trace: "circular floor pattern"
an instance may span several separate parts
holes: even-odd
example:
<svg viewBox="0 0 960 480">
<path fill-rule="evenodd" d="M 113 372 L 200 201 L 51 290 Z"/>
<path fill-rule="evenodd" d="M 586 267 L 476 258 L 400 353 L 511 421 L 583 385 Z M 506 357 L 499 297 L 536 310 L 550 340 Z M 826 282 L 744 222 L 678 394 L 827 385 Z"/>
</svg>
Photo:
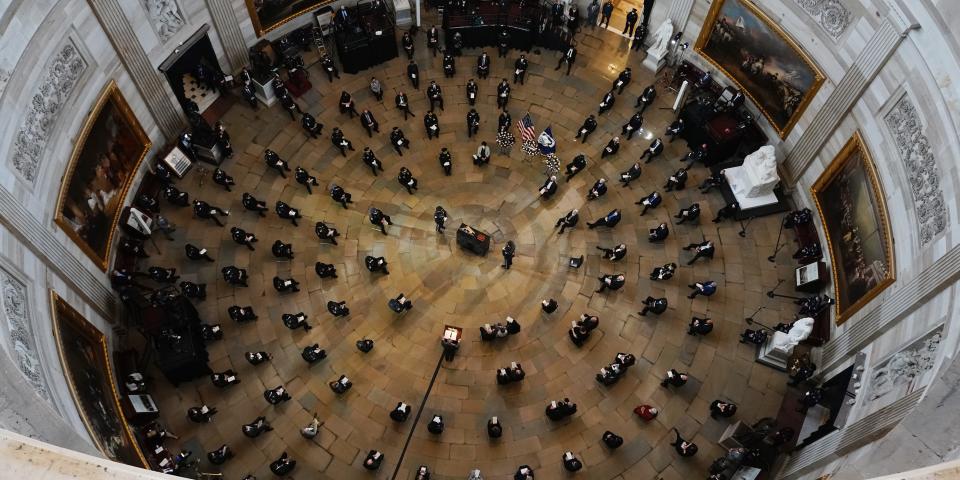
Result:
<svg viewBox="0 0 960 480">
<path fill-rule="evenodd" d="M 164 422 L 198 457 L 226 442 L 238 455 L 221 467 L 203 466 L 234 480 L 249 474 L 273 479 L 266 465 L 286 450 L 299 464 L 291 477 L 329 479 L 390 478 L 413 421 L 396 425 L 387 414 L 401 400 L 418 409 L 441 351 L 438 340 L 444 323 L 464 326 L 466 336 L 456 360 L 443 365 L 397 478 L 412 478 L 417 465 L 428 464 L 436 479 L 464 479 L 471 468 L 480 468 L 487 480 L 509 479 L 520 464 L 532 465 L 539 479 L 566 478 L 560 462 L 563 451 L 574 451 L 586 466 L 576 477 L 594 479 L 704 479 L 708 464 L 723 452 L 716 442 L 730 422 L 710 419 L 707 404 L 717 397 L 741 404 L 737 420 L 748 422 L 776 414 L 785 389 L 783 374 L 753 362 L 754 349 L 737 342 L 745 317 L 763 304 L 766 324 L 791 314 L 791 304 L 765 298 L 762 292 L 793 273 L 787 253 L 775 264 L 766 262 L 777 237 L 778 217 L 756 219 L 743 239 L 735 222 L 710 223 L 722 200 L 717 192 L 701 196 L 696 188 L 666 193 L 663 205 L 642 218 L 634 201 L 661 187 L 686 151 L 682 141 L 673 142 L 628 189 L 614 181 L 671 121 L 673 94 L 664 91 L 645 115 L 645 134 L 625 142 L 617 156 L 600 160 L 599 151 L 630 117 L 637 95 L 654 79 L 625 39 L 609 31 L 587 29 L 580 35 L 578 60 L 569 77 L 555 70 L 557 52 L 527 53 L 531 63 L 526 85 L 514 85 L 509 108 L 515 122 L 529 110 L 539 130 L 552 125 L 563 165 L 579 152 L 588 155 L 588 168 L 547 201 L 539 201 L 535 192 L 544 179 L 541 160 L 524 157 L 517 145 L 510 156 L 494 155 L 491 165 L 475 168 L 469 159 L 481 139 L 493 144 L 496 125 L 495 84 L 510 73 L 518 51 L 494 60 L 491 78 L 480 80 L 480 137 L 466 138 L 464 84 L 472 75 L 478 50 L 465 51 L 453 79 L 443 78 L 440 57 L 431 57 L 422 34 L 416 38 L 417 57 L 425 82 L 435 78 L 443 88 L 447 109 L 439 113 L 441 138 L 427 141 L 421 119 L 429 102 L 404 79 L 405 57 L 329 83 L 321 70 L 312 70 L 313 88 L 297 101 L 326 126 L 320 139 L 309 139 L 279 106 L 254 111 L 240 101 L 223 116 L 237 155 L 222 166 L 238 183 L 229 193 L 193 171 L 177 185 L 192 196 L 231 210 L 225 228 L 191 218 L 190 210 L 164 205 L 164 211 L 179 227 L 173 241 L 158 240 L 161 251 L 145 263 L 178 268 L 185 280 L 208 283 L 208 299 L 197 304 L 204 322 L 223 324 L 226 339 L 209 345 L 211 369 L 236 369 L 243 383 L 221 391 L 204 378 L 173 388 L 158 377 L 154 391 Z M 573 142 L 575 131 L 625 65 L 632 66 L 635 78 L 586 145 Z M 680 247 L 705 237 L 719 244 L 716 259 L 682 267 L 672 280 L 652 283 L 647 276 L 654 266 L 690 258 Z M 280 199 L 304 211 L 300 225 L 243 211 L 239 197 L 246 190 L 271 204 Z M 261 162 L 265 147 L 318 176 L 321 184 L 311 196 L 289 176 L 285 180 Z M 478 257 L 456 247 L 455 228 L 462 221 L 490 233 L 494 241 L 488 257 Z M 369 139 L 357 120 L 338 113 L 336 106 L 341 89 L 353 93 L 359 109 L 370 108 L 382 131 Z M 592 377 L 619 352 L 634 353 L 639 361 L 617 385 L 602 388 Z M 509 315 L 521 322 L 522 332 L 498 343 L 479 342 L 478 327 Z M 567 340 L 567 328 L 583 312 L 600 316 L 600 327 L 580 349 Z M 548 401 L 567 397 L 579 405 L 576 416 L 552 423 L 542 413 Z M 681 460 L 670 446 L 673 426 L 700 445 L 697 457 Z M 220 267 L 233 264 L 250 269 L 249 288 L 231 288 L 220 279 Z M 497 386 L 494 372 L 512 361 L 520 361 L 528 375 L 520 384 Z M 639 301 L 649 295 L 668 297 L 670 309 L 660 317 L 638 317 Z M 318 219 L 333 223 L 343 234 L 337 247 L 318 243 L 312 228 Z M 184 419 L 187 408 L 203 402 L 220 409 L 213 423 L 198 425 Z M 699 225 L 673 225 L 673 213 L 696 200 L 705 209 Z M 228 306 L 252 304 L 261 318 L 253 324 L 235 325 L 225 316 Z M 713 317 L 718 327 L 705 339 L 685 334 L 692 314 Z M 709 299 L 686 300 L 688 282 L 717 280 L 720 292 Z M 678 391 L 661 388 L 658 380 L 669 367 L 689 372 L 693 379 Z M 616 272 L 628 276 L 625 289 L 597 295 L 597 275 Z M 625 219 L 614 229 L 588 230 L 585 224 L 614 208 L 622 209 Z M 365 220 L 368 206 L 382 208 L 395 222 L 384 237 Z M 239 426 L 265 414 L 275 429 L 253 440 L 243 436 Z M 344 159 L 331 145 L 328 134 L 339 125 L 358 148 Z M 279 296 L 269 283 L 274 275 L 291 275 L 303 283 L 300 293 Z M 392 151 L 387 137 L 393 125 L 402 127 L 413 146 L 402 158 Z M 290 332 L 280 322 L 281 313 L 308 313 L 313 330 Z M 261 239 L 255 252 L 231 242 L 229 227 L 240 226 Z M 404 121 L 391 102 L 396 88 L 408 92 L 416 118 Z M 332 182 L 345 187 L 356 201 L 345 211 L 322 190 Z M 373 147 L 387 170 L 375 178 L 359 158 L 363 146 Z M 601 260 L 596 245 L 627 244 L 628 256 L 616 264 Z M 189 263 L 182 254 L 184 242 L 208 248 L 216 262 Z M 278 408 L 265 404 L 262 391 L 283 384 L 294 398 Z M 410 196 L 395 180 L 400 166 L 408 166 L 420 181 L 419 192 Z M 414 309 L 398 319 L 385 303 L 401 291 L 413 300 Z M 552 225 L 572 208 L 580 209 L 581 224 L 560 236 Z M 302 347 L 318 342 L 329 356 L 311 368 L 299 357 Z M 656 246 L 645 241 L 646 230 L 663 221 L 671 225 L 670 239 Z M 362 263 L 367 254 L 387 257 L 391 275 L 369 274 Z M 294 244 L 294 261 L 275 261 L 269 247 L 277 238 Z M 519 247 L 513 270 L 501 270 L 499 250 L 509 238 Z M 315 411 L 324 422 L 316 441 L 305 440 L 298 433 Z M 446 235 L 435 234 L 431 215 L 438 204 L 451 214 Z M 660 417 L 646 425 L 631 410 L 642 402 L 662 408 Z M 611 182 L 610 193 L 598 200 L 586 202 L 586 192 L 600 176 Z M 387 457 L 378 473 L 360 467 L 369 449 L 382 450 Z M 348 394 L 335 397 L 326 384 L 345 373 L 355 382 Z M 312 270 L 316 260 L 336 264 L 340 278 L 320 280 Z M 347 300 L 351 316 L 335 320 L 324 307 L 328 300 Z M 253 368 L 242 357 L 246 350 L 272 352 L 274 361 Z M 484 426 L 491 415 L 499 416 L 505 428 L 502 439 L 489 441 Z M 609 429 L 625 438 L 625 445 L 612 453 L 601 444 L 601 433 Z M 454 155 L 453 176 L 445 177 L 436 159 L 442 145 Z M 371 76 L 379 77 L 389 92 L 381 104 L 367 90 Z M 446 431 L 435 437 L 424 426 L 435 412 L 444 416 Z M 551 316 L 540 312 L 539 301 L 552 296 L 561 306 Z M 373 352 L 361 354 L 353 344 L 363 336 L 376 340 Z M 699 166 L 691 170 L 690 186 L 700 184 L 707 172 Z M 584 267 L 569 269 L 566 258 L 586 254 Z"/>
</svg>

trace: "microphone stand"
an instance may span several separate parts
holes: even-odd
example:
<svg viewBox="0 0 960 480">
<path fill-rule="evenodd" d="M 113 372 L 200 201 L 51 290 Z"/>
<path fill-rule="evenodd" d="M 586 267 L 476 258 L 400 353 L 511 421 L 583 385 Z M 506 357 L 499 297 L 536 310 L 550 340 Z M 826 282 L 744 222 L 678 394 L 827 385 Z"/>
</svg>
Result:
<svg viewBox="0 0 960 480">
<path fill-rule="evenodd" d="M 775 262 L 775 258 L 780 249 L 786 244 L 782 245 L 780 243 L 782 236 L 782 231 L 783 233 L 786 217 L 784 217 L 781 222 L 776 244 L 775 243 L 775 248 L 772 255 L 768 256 L 768 261 L 772 263 Z"/>
<path fill-rule="evenodd" d="M 760 306 L 755 312 L 745 319 L 746 323 L 751 326 L 756 325 L 767 330 L 771 332 L 775 332 L 775 330 L 753 319 L 759 312 L 766 307 Z"/>
<path fill-rule="evenodd" d="M 772 298 L 777 297 L 786 298 L 794 300 L 804 300 L 804 298 L 800 297 L 786 295 L 780 294 L 775 293 L 775 291 L 783 282 L 782 278 L 774 288 L 766 292 L 767 297 Z"/>
<path fill-rule="evenodd" d="M 749 217 L 745 223 L 742 219 L 738 221 L 741 227 L 741 229 L 738 233 L 738 234 L 741 238 L 745 238 L 747 233 L 747 228 L 752 221 L 755 217 Z"/>
</svg>

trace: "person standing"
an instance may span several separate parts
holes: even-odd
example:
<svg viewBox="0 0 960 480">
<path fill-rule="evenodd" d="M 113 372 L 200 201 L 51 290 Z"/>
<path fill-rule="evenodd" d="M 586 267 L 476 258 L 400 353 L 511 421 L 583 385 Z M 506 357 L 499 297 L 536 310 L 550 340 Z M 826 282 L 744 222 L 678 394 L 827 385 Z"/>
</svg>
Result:
<svg viewBox="0 0 960 480">
<path fill-rule="evenodd" d="M 467 115 L 466 120 L 468 132 L 468 138 L 470 138 L 479 131 L 480 117 L 475 108 L 471 108 Z"/>
<path fill-rule="evenodd" d="M 635 26 L 639 18 L 639 15 L 636 8 L 632 8 L 630 12 L 626 16 L 625 26 L 623 32 L 622 30 L 622 35 L 627 35 L 628 38 L 633 36 Z"/>
<path fill-rule="evenodd" d="M 563 55 L 558 62 L 555 70 L 560 70 L 561 66 L 565 63 L 567 64 L 567 68 L 566 75 L 569 75 L 573 64 L 576 58 L 577 52 L 576 48 L 571 44 Z"/>
<path fill-rule="evenodd" d="M 587 7 L 587 24 L 592 28 L 596 28 L 601 7 L 599 4 L 598 0 L 592 0 L 591 4 Z"/>
<path fill-rule="evenodd" d="M 513 258 L 515 255 L 516 248 L 515 244 L 512 240 L 508 240 L 504 247 L 502 249 L 502 254 L 504 261 L 502 268 L 509 270 L 511 267 Z"/>
<path fill-rule="evenodd" d="M 497 87 L 497 106 L 501 109 L 505 109 L 509 100 L 510 92 L 510 86 L 504 77 Z"/>
<path fill-rule="evenodd" d="M 515 84 L 519 82 L 522 86 L 524 84 L 524 80 L 527 69 L 528 69 L 529 63 L 524 54 L 521 54 L 519 58 L 515 62 L 514 66 L 515 70 L 514 74 L 513 83 Z"/>
<path fill-rule="evenodd" d="M 602 14 L 599 26 L 603 28 L 608 28 L 609 24 L 614 8 L 614 6 L 611 0 L 607 0 L 604 4 L 601 10 Z"/>
<path fill-rule="evenodd" d="M 478 95 L 478 85 L 473 78 L 468 80 L 466 86 L 466 90 L 468 103 L 472 106 L 475 105 L 476 99 Z"/>
<path fill-rule="evenodd" d="M 452 169 L 452 155 L 446 147 L 442 147 L 439 156 L 438 160 L 442 167 L 446 176 L 450 176 Z"/>
<path fill-rule="evenodd" d="M 436 25 L 434 25 L 427 31 L 427 46 L 433 53 L 433 57 L 436 57 L 439 50 L 439 31 Z"/>
<path fill-rule="evenodd" d="M 368 136 L 372 138 L 372 133 L 375 132 L 379 133 L 379 124 L 373 115 L 368 109 L 364 109 L 360 116 L 361 123 L 362 125 L 368 133 Z"/>
<path fill-rule="evenodd" d="M 445 225 L 447 218 L 447 213 L 445 209 L 441 206 L 437 206 L 435 210 L 434 216 L 434 220 L 436 225 L 436 231 L 441 234 L 444 233 Z"/>
<path fill-rule="evenodd" d="M 416 62 L 411 59 L 407 67 L 407 75 L 410 79 L 415 89 L 419 90 L 419 68 Z"/>
</svg>

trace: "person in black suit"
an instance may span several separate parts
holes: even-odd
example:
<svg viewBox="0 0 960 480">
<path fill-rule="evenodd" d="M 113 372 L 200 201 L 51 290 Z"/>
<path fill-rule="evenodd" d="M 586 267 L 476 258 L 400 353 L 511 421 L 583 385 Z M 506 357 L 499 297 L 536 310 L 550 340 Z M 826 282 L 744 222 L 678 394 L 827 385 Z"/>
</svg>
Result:
<svg viewBox="0 0 960 480">
<path fill-rule="evenodd" d="M 309 174 L 309 172 L 302 167 L 298 166 L 295 170 L 295 179 L 297 183 L 305 186 L 308 191 L 308 194 L 312 194 L 311 185 L 315 186 L 319 185 L 318 181 L 316 177 Z"/>
<path fill-rule="evenodd" d="M 281 219 L 290 219 L 294 226 L 297 226 L 297 219 L 302 217 L 300 211 L 281 201 L 277 201 L 275 205 L 275 210 L 278 215 Z"/>
<path fill-rule="evenodd" d="M 478 86 L 474 79 L 470 78 L 465 86 L 467 98 L 469 105 L 474 106 L 478 95 Z"/>
<path fill-rule="evenodd" d="M 447 211 L 441 206 L 437 206 L 435 210 L 434 217 L 437 232 L 443 234 L 445 227 L 445 223 L 448 217 Z"/>
<path fill-rule="evenodd" d="M 585 169 L 587 165 L 586 159 L 583 154 L 579 154 L 565 167 L 566 181 L 570 181 L 574 176 Z"/>
<path fill-rule="evenodd" d="M 380 209 L 373 207 L 369 209 L 369 218 L 370 223 L 378 227 L 383 235 L 387 235 L 385 227 L 387 225 L 393 225 L 393 224 L 389 216 L 383 213 Z"/>
<path fill-rule="evenodd" d="M 409 149 L 410 148 L 410 144 L 409 140 L 405 138 L 403 131 L 398 127 L 393 127 L 390 136 L 391 145 L 400 156 L 403 156 L 403 151 L 402 153 L 401 147 Z"/>
<path fill-rule="evenodd" d="M 657 242 L 665 240 L 669 236 L 669 231 L 668 227 L 666 223 L 661 223 L 655 228 L 649 230 L 648 237 L 649 242 Z"/>
<path fill-rule="evenodd" d="M 456 66 L 455 59 L 452 55 L 448 53 L 443 58 L 442 62 L 443 66 L 444 74 L 446 78 L 452 78 L 456 73 Z"/>
<path fill-rule="evenodd" d="M 576 48 L 572 44 L 559 60 L 555 70 L 560 70 L 563 63 L 567 63 L 567 70 L 566 74 L 569 75 L 573 64 L 576 58 L 577 52 Z"/>
<path fill-rule="evenodd" d="M 505 28 L 500 31 L 498 35 L 498 58 L 506 58 L 508 51 L 509 53 L 510 38 L 510 34 Z"/>
<path fill-rule="evenodd" d="M 515 84 L 519 82 L 522 86 L 524 83 L 525 75 L 529 65 L 529 63 L 524 54 L 521 54 L 519 58 L 515 62 L 514 66 L 515 70 L 514 72 L 513 83 Z"/>
<path fill-rule="evenodd" d="M 593 222 L 588 222 L 587 225 L 589 229 L 593 229 L 601 226 L 611 228 L 615 227 L 619 222 L 623 218 L 619 209 L 614 209 L 607 214 L 603 217 Z"/>
<path fill-rule="evenodd" d="M 431 111 L 424 115 L 424 124 L 428 139 L 439 138 L 440 128 L 438 119 L 435 113 Z"/>
<path fill-rule="evenodd" d="M 555 227 L 560 227 L 560 230 L 558 234 L 563 234 L 567 228 L 573 228 L 578 222 L 579 218 L 579 214 L 577 209 L 573 209 L 564 216 L 562 217 L 556 222 Z"/>
<path fill-rule="evenodd" d="M 339 102 L 339 107 L 340 113 L 349 113 L 351 119 L 358 114 L 355 107 L 355 103 L 350 94 L 346 91 L 342 91 Z"/>
<path fill-rule="evenodd" d="M 480 119 L 479 113 L 475 109 L 471 108 L 466 117 L 466 121 L 468 133 L 468 138 L 470 138 L 479 131 Z"/>
<path fill-rule="evenodd" d="M 242 203 L 245 209 L 249 211 L 254 211 L 258 213 L 261 217 L 265 217 L 265 211 L 269 210 L 265 202 L 257 199 L 249 193 L 244 193 L 242 197 Z"/>
<path fill-rule="evenodd" d="M 685 124 L 683 119 L 677 119 L 668 126 L 666 130 L 665 134 L 670 137 L 670 144 L 674 141 L 676 137 L 683 133 L 685 129 Z"/>
<path fill-rule="evenodd" d="M 504 77 L 497 87 L 497 104 L 498 108 L 505 109 L 509 100 L 511 87 Z"/>
<path fill-rule="evenodd" d="M 211 219 L 220 226 L 224 226 L 217 217 L 220 216 L 229 216 L 229 211 L 211 205 L 204 201 L 198 200 L 194 200 L 193 204 L 194 214 L 197 218 L 204 219 Z"/>
<path fill-rule="evenodd" d="M 436 25 L 434 25 L 427 31 L 427 47 L 433 51 L 433 57 L 436 57 L 439 50 L 439 31 Z"/>
<path fill-rule="evenodd" d="M 556 193 L 558 187 L 556 180 L 556 176 L 550 176 L 541 187 L 538 192 L 540 197 L 545 200 L 550 198 L 554 194 Z"/>
<path fill-rule="evenodd" d="M 616 261 L 620 260 L 626 256 L 627 250 L 626 245 L 621 243 L 611 249 L 598 246 L 595 247 L 603 252 L 603 258 L 610 261 Z"/>
<path fill-rule="evenodd" d="M 409 32 L 404 32 L 401 40 L 401 44 L 408 57 L 412 61 L 414 53 L 414 45 L 413 41 Z"/>
<path fill-rule="evenodd" d="M 690 207 L 681 209 L 678 214 L 673 217 L 679 219 L 676 223 L 681 224 L 687 222 L 695 222 L 698 218 L 700 214 L 700 207 L 698 203 L 693 203 Z"/>
<path fill-rule="evenodd" d="M 628 67 L 619 74 L 617 79 L 613 82 L 613 88 L 617 89 L 618 95 L 623 93 L 623 90 L 628 86 L 631 81 L 632 77 L 632 72 L 630 67 Z"/>
<path fill-rule="evenodd" d="M 625 282 L 625 276 L 622 274 L 616 274 L 614 275 L 603 275 L 599 277 L 600 283 L 600 288 L 594 292 L 596 293 L 600 293 L 608 289 L 614 291 L 618 290 L 624 286 Z"/>
<path fill-rule="evenodd" d="M 687 168 L 680 168 L 672 175 L 668 179 L 664 187 L 666 191 L 681 190 L 685 189 L 685 184 L 688 178 Z M 677 223 L 683 223 L 682 221 Z M 699 206 L 697 208 L 699 211 Z"/>
<path fill-rule="evenodd" d="M 395 103 L 397 108 L 404 112 L 404 120 L 406 120 L 408 116 L 416 116 L 409 109 L 409 101 L 406 94 L 402 90 L 398 92 L 395 98 Z"/>
<path fill-rule="evenodd" d="M 364 262 L 367 269 L 372 273 L 383 273 L 389 275 L 390 273 L 387 267 L 388 263 L 383 256 L 377 257 L 369 255 L 365 257 Z"/>
<path fill-rule="evenodd" d="M 238 227 L 231 227 L 231 236 L 236 244 L 246 246 L 249 250 L 254 251 L 255 249 L 253 245 L 254 242 L 258 242 L 258 240 L 254 234 L 246 232 L 246 231 Z"/>
<path fill-rule="evenodd" d="M 601 115 L 606 112 L 613 108 L 616 99 L 613 90 L 606 93 L 599 104 L 598 115 Z M 623 131 L 626 131 L 625 127 Z"/>
<path fill-rule="evenodd" d="M 584 121 L 577 134 L 575 138 L 577 139 L 581 139 L 582 143 L 586 143 L 588 136 L 595 131 L 597 127 L 597 123 L 595 117 L 591 113 Z"/>
<path fill-rule="evenodd" d="M 264 161 L 268 167 L 276 170 L 284 179 L 286 177 L 284 172 L 291 170 L 287 161 L 280 158 L 278 154 L 270 149 L 266 149 L 264 152 Z"/>
<path fill-rule="evenodd" d="M 503 265 L 500 266 L 503 268 L 509 270 L 512 265 L 512 260 L 515 255 L 516 249 L 515 243 L 511 240 L 508 240 L 502 250 L 502 254 L 504 261 Z"/>
<path fill-rule="evenodd" d="M 446 147 L 442 147 L 438 159 L 440 164 L 443 169 L 446 176 L 450 176 L 452 169 L 452 155 Z"/>
<path fill-rule="evenodd" d="M 498 124 L 497 133 L 502 132 L 510 129 L 512 122 L 512 118 L 510 114 L 507 109 L 503 109 L 498 117 Z"/>
<path fill-rule="evenodd" d="M 638 314 L 644 317 L 649 312 L 659 315 L 665 312 L 668 307 L 668 302 L 666 298 L 656 298 L 648 296 L 643 302 L 643 309 Z"/>
<path fill-rule="evenodd" d="M 327 73 L 329 80 L 332 84 L 334 76 L 339 79 L 339 72 L 334 62 L 330 56 L 325 54 L 322 58 L 320 63 L 325 72 Z"/>
<path fill-rule="evenodd" d="M 407 75 L 410 79 L 415 89 L 419 90 L 419 68 L 415 61 L 411 59 L 407 67 Z"/>
<path fill-rule="evenodd" d="M 640 178 L 642 170 L 639 163 L 635 163 L 626 171 L 621 173 L 619 180 L 623 185 L 623 187 L 628 187 L 631 182 L 639 178 Z"/>
<path fill-rule="evenodd" d="M 477 60 L 477 74 L 481 79 L 485 79 L 489 75 L 490 67 L 490 57 L 484 50 Z"/>
<path fill-rule="evenodd" d="M 619 137 L 614 136 L 608 143 L 603 150 L 601 154 L 601 158 L 614 155 L 619 151 L 620 145 L 620 141 Z"/>
<path fill-rule="evenodd" d="M 303 113 L 301 120 L 301 126 L 304 131 L 313 138 L 317 138 L 321 133 L 324 125 L 318 122 L 311 114 L 307 113 Z"/>
<path fill-rule="evenodd" d="M 640 113 L 642 114 L 648 106 L 649 107 L 653 103 L 657 95 L 656 89 L 653 85 L 649 85 L 651 86 L 646 87 L 640 96 L 639 96 L 635 105 L 635 108 L 640 108 Z"/>
<path fill-rule="evenodd" d="M 382 164 L 378 159 L 372 150 L 368 147 L 364 147 L 361 158 L 364 163 L 370 168 L 375 177 L 378 175 L 377 170 L 384 171 Z"/>
<path fill-rule="evenodd" d="M 172 185 L 166 185 L 161 192 L 166 201 L 174 205 L 181 207 L 185 207 L 189 205 L 189 193 L 181 191 L 171 184 Z"/>
<path fill-rule="evenodd" d="M 696 261 L 697 259 L 705 257 L 709 259 L 712 259 L 715 253 L 715 247 L 713 242 L 705 239 L 703 242 L 697 243 L 692 243 L 684 247 L 683 250 L 688 251 L 693 250 L 696 254 L 686 264 L 690 265 Z"/>
<path fill-rule="evenodd" d="M 344 209 L 348 209 L 347 204 L 352 203 L 352 195 L 336 184 L 332 184 L 330 188 L 330 195 L 333 200 L 342 205 Z"/>
<path fill-rule="evenodd" d="M 444 110 L 444 104 L 442 94 L 442 89 L 435 81 L 431 80 L 430 84 L 427 88 L 427 95 L 430 102 L 430 109 L 432 112 L 435 108 L 435 104 L 439 104 L 441 110 Z"/>
<path fill-rule="evenodd" d="M 660 138 L 656 138 L 644 152 L 639 159 L 647 158 L 645 163 L 650 163 L 653 159 L 662 154 L 664 148 L 663 143 Z"/>
<path fill-rule="evenodd" d="M 280 240 L 276 240 L 271 249 L 272 255 L 276 258 L 284 258 L 292 260 L 294 258 L 293 245 L 285 243 Z"/>
<path fill-rule="evenodd" d="M 413 176 L 411 171 L 405 167 L 401 167 L 397 177 L 397 181 L 412 195 L 414 190 L 418 189 L 418 182 Z"/>
<path fill-rule="evenodd" d="M 338 127 L 334 127 L 331 133 L 330 138 L 332 144 L 340 150 L 342 156 L 347 157 L 346 152 L 348 148 L 351 152 L 355 150 L 350 140 L 346 139 L 342 131 Z"/>
<path fill-rule="evenodd" d="M 628 140 L 632 139 L 632 136 L 642 128 L 643 122 L 643 116 L 639 112 L 635 112 L 631 117 L 626 124 L 622 126 L 622 134 L 626 134 Z"/>
<path fill-rule="evenodd" d="M 320 221 L 315 224 L 315 233 L 319 240 L 329 240 L 333 245 L 337 245 L 336 237 L 340 235 L 338 231 L 334 228 L 328 227 L 324 222 Z"/>
<path fill-rule="evenodd" d="M 375 132 L 379 133 L 379 124 L 373 115 L 368 109 L 364 109 L 360 116 L 361 123 L 367 132 L 369 137 L 372 137 L 372 133 Z"/>
</svg>

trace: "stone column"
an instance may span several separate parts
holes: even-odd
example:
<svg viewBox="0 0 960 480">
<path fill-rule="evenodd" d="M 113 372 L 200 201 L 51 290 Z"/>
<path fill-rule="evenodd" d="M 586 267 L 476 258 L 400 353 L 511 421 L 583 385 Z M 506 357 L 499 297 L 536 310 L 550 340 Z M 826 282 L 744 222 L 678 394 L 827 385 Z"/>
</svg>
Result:
<svg viewBox="0 0 960 480">
<path fill-rule="evenodd" d="M 672 23 L 675 32 L 679 32 L 684 31 L 684 29 L 692 11 L 694 0 L 671 0 L 667 17 Z M 686 35 L 686 37 L 691 39 L 691 43 L 696 40 L 696 37 L 691 35 Z"/>
<path fill-rule="evenodd" d="M 904 39 L 908 31 L 914 27 L 901 19 L 888 16 L 877 29 L 864 48 L 817 112 L 810 124 L 803 132 L 783 163 L 783 170 L 786 174 L 785 182 L 792 187 L 803 174 L 835 131 L 842 120 L 861 97 L 863 93 Z"/>
<path fill-rule="evenodd" d="M 242 34 L 237 17 L 229 0 L 206 0 L 207 5 L 225 53 L 231 73 L 235 73 L 248 64 L 248 49 Z"/>
<path fill-rule="evenodd" d="M 137 36 L 121 8 L 117 0 L 87 0 L 134 83 L 163 134 L 169 140 L 175 139 L 185 125 L 184 117 L 180 109 L 171 99 L 167 92 L 168 87 L 161 75 L 152 65 Z"/>
<path fill-rule="evenodd" d="M 86 302 L 111 323 L 115 323 L 116 298 L 108 287 L 81 264 L 74 254 L 69 251 L 35 219 L 27 213 L 22 204 L 6 188 L 0 187 L 0 222 L 42 261 L 44 265 L 54 271 L 78 294 L 84 298 Z"/>
</svg>

